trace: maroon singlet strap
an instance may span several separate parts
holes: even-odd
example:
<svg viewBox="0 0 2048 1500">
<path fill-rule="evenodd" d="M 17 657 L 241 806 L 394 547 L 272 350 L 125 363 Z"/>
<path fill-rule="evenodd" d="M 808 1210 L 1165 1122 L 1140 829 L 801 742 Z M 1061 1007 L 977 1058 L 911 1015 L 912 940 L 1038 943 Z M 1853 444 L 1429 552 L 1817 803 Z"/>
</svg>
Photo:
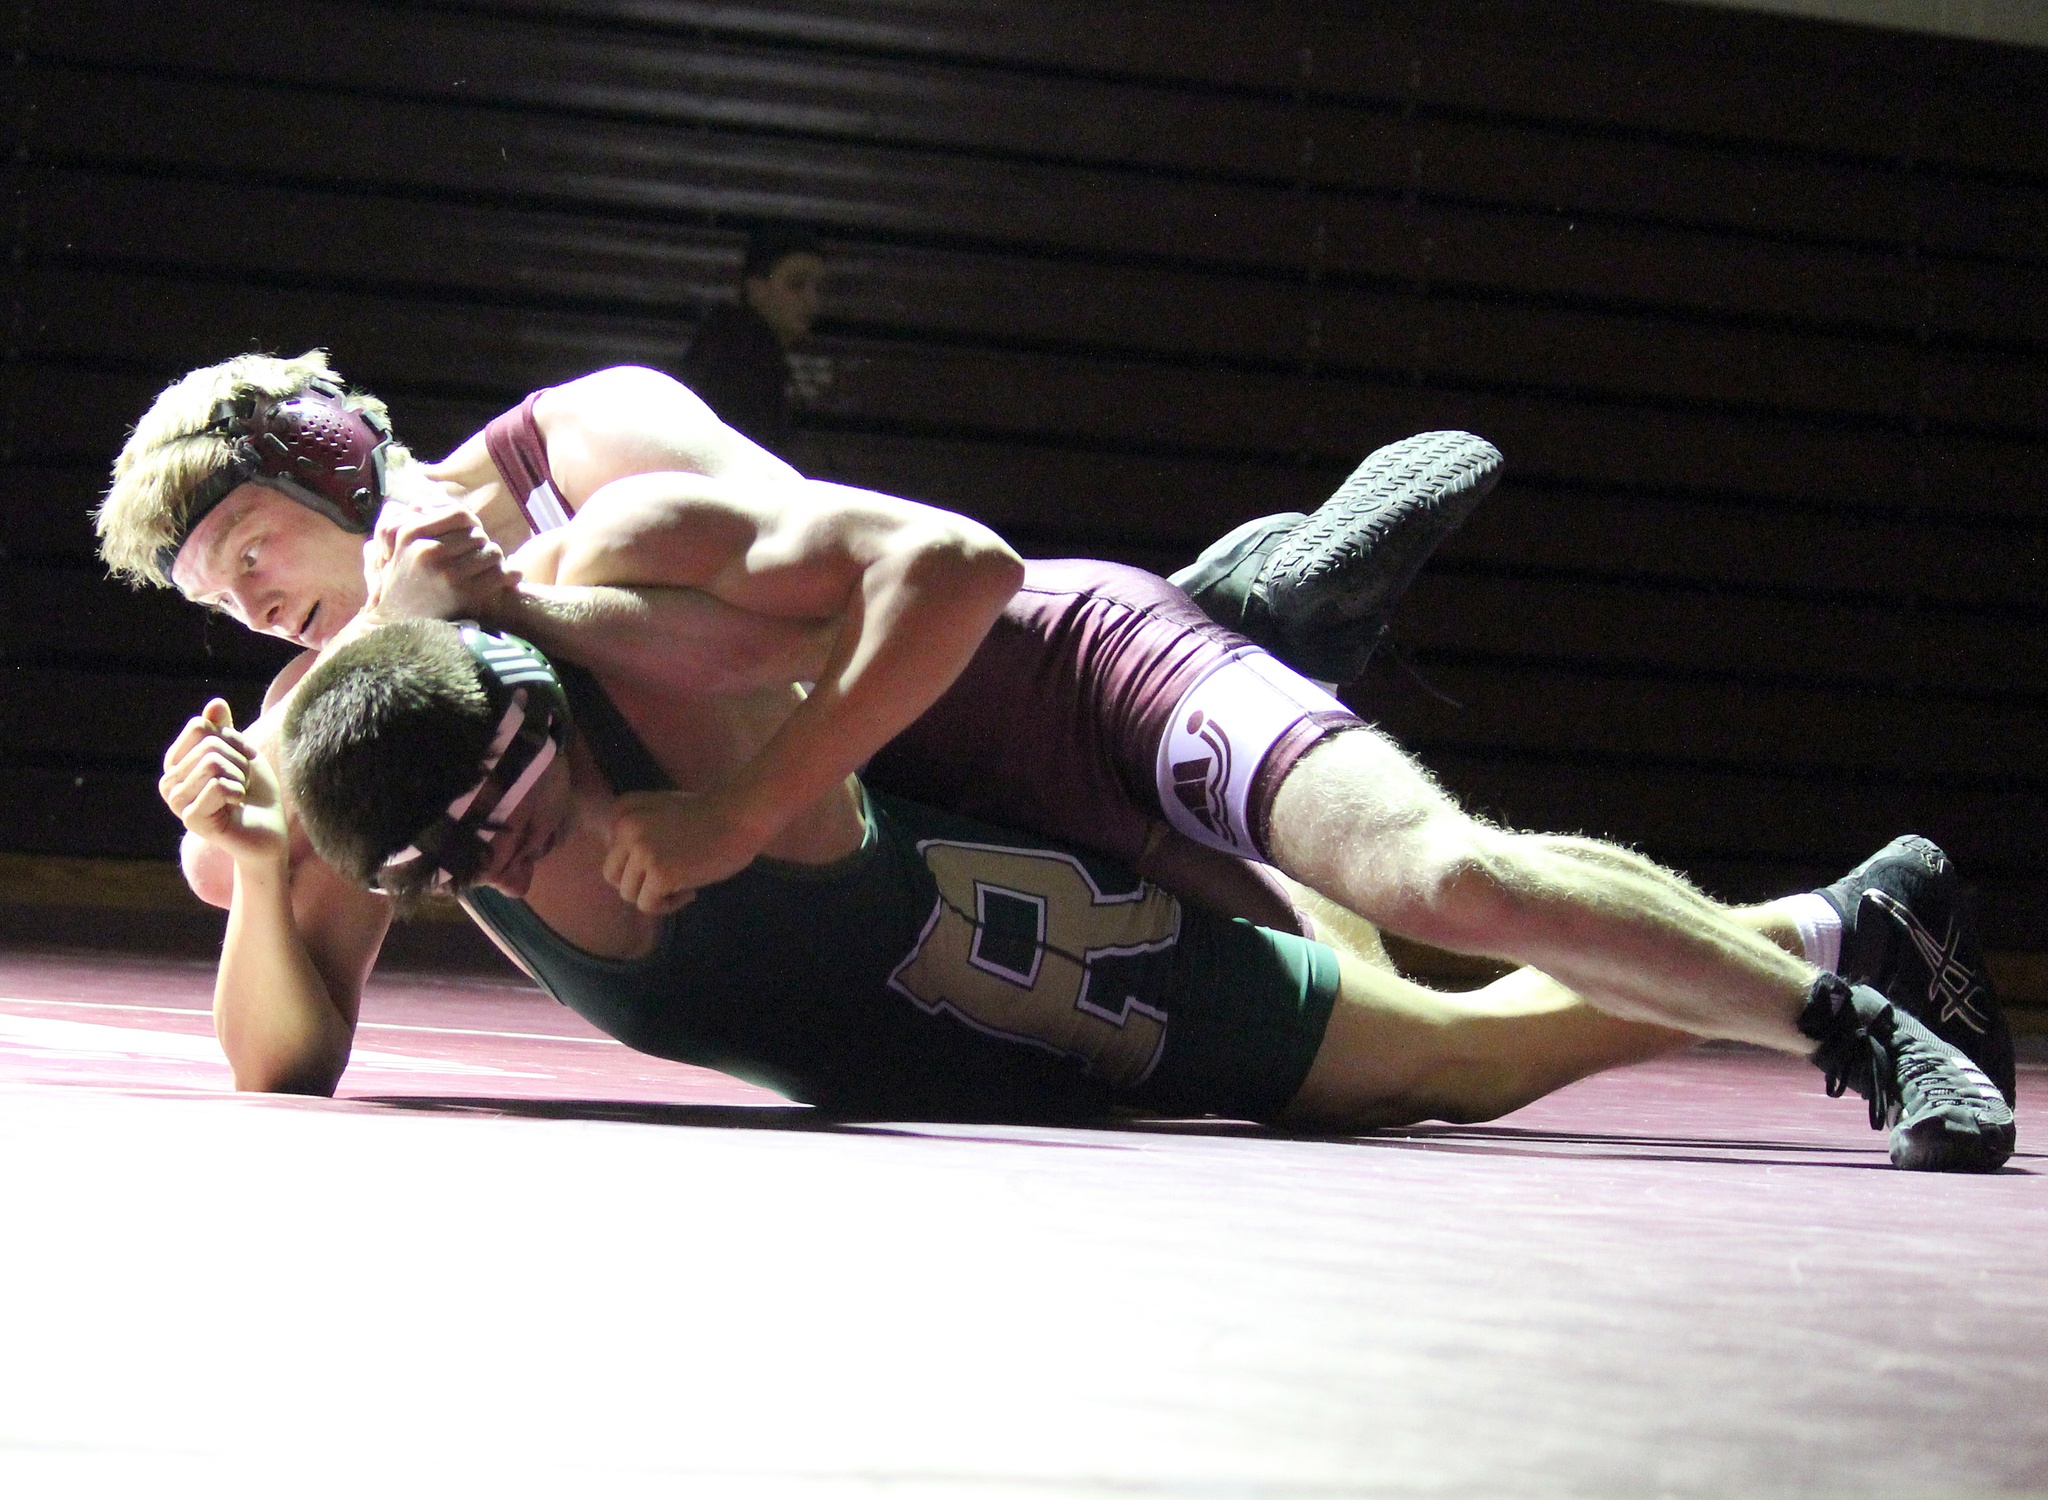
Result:
<svg viewBox="0 0 2048 1500">
<path fill-rule="evenodd" d="M 485 428 L 484 435 L 490 458 L 536 533 L 547 528 L 533 514 L 528 503 L 534 491 L 546 485 L 552 491 L 552 478 L 548 463 L 545 442 L 533 413 L 537 400 L 546 393 L 545 389 L 529 394 L 518 407 L 493 419 Z"/>
</svg>

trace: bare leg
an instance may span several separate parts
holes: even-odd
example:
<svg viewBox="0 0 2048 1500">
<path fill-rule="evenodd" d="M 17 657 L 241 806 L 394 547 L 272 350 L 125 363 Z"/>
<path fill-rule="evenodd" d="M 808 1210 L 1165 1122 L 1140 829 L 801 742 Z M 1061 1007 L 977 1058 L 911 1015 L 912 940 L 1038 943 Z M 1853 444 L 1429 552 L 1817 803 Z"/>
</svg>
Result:
<svg viewBox="0 0 2048 1500">
<path fill-rule="evenodd" d="M 1161 823 L 1154 823 L 1148 840 L 1135 865 L 1139 873 L 1187 902 L 1285 931 L 1295 930 L 1295 912 L 1289 909 L 1290 894 L 1270 870 L 1256 870 L 1245 861 L 1189 839 Z"/>
<path fill-rule="evenodd" d="M 1518 970 L 1480 990 L 1461 994 L 1439 994 L 1340 953 L 1341 991 L 1320 1051 L 1284 1122 L 1305 1128 L 1359 1130 L 1437 1119 L 1462 1123 L 1498 1117 L 1591 1073 L 1675 1051 L 1698 1040 L 1684 1032 L 1616 1017 L 1591 1008 L 1551 978 L 1530 969 Z"/>
<path fill-rule="evenodd" d="M 1273 855 L 1283 871 L 1390 932 L 1451 951 L 1501 958 L 1548 972 L 1585 1002 L 1622 1018 L 1808 1054 L 1814 1046 L 1795 1025 L 1818 971 L 1764 935 L 1768 915 L 1743 918 L 1700 894 L 1677 876 L 1624 849 L 1583 838 L 1512 833 L 1491 827 L 1463 813 L 1407 755 L 1374 729 L 1354 729 L 1328 739 L 1305 756 L 1278 790 L 1271 815 Z"/>
<path fill-rule="evenodd" d="M 1388 953 L 1377 929 L 1363 918 L 1310 888 L 1282 875 L 1295 906 L 1312 921 L 1315 938 L 1344 955 L 1391 974 L 1399 972 Z"/>
<path fill-rule="evenodd" d="M 1804 949 L 1797 923 L 1782 911 L 1779 900 L 1748 907 L 1730 909 L 1730 916 L 1771 943 L 1796 956 L 1803 955 Z"/>
</svg>

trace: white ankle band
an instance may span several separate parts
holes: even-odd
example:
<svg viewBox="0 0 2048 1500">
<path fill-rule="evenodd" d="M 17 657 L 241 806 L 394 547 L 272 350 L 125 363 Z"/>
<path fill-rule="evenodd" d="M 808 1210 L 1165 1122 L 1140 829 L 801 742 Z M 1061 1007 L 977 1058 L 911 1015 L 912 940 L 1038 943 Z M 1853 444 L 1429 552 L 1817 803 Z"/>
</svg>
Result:
<svg viewBox="0 0 2048 1500">
<path fill-rule="evenodd" d="M 1842 917 L 1831 902 L 1817 892 L 1807 892 L 1786 898 L 1777 904 L 1797 927 L 1806 961 L 1825 971 L 1837 972 L 1840 961 L 1843 932 Z"/>
</svg>

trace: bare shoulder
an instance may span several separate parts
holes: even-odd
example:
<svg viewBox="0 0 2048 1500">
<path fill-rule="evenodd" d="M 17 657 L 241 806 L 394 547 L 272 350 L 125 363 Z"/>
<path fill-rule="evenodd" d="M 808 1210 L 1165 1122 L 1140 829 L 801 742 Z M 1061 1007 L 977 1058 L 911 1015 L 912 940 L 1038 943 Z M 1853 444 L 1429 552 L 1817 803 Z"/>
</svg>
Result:
<svg viewBox="0 0 2048 1500">
<path fill-rule="evenodd" d="M 488 493 L 503 483 L 490 452 L 486 432 L 480 430 L 469 437 L 443 459 L 420 466 L 426 477 L 440 484 L 459 487 L 471 508 L 481 510 L 490 497 Z"/>
<path fill-rule="evenodd" d="M 659 472 L 685 472 L 717 477 L 794 478 L 796 472 L 724 424 L 694 392 L 670 376 L 645 367 L 621 366 L 596 372 L 546 391 L 535 404 L 534 415 L 543 435 L 558 492 L 575 509 L 605 484 L 633 475 Z"/>
<path fill-rule="evenodd" d="M 669 470 L 712 473 L 721 461 L 723 425 L 696 394 L 669 376 L 644 367 L 624 366 L 603 370 L 548 390 L 535 404 L 534 415 L 547 442 L 549 461 L 561 485 L 565 461 L 579 464 L 592 478 L 602 468 L 605 482 L 630 474 Z"/>
<path fill-rule="evenodd" d="M 263 717 L 269 719 L 274 710 L 281 712 L 288 703 L 293 691 L 320 658 L 320 651 L 310 649 L 302 652 L 294 658 L 273 678 L 265 693 L 262 705 Z"/>
</svg>

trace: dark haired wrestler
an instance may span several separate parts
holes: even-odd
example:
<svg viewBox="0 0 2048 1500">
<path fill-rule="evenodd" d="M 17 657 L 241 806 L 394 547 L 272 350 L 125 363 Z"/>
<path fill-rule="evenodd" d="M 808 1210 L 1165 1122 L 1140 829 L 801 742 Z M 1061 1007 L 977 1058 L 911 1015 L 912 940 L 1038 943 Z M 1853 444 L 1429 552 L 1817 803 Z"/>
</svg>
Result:
<svg viewBox="0 0 2048 1500">
<path fill-rule="evenodd" d="M 642 1051 L 729 1070 L 843 1113 L 1043 1119 L 1127 1106 L 1350 1130 L 1426 1118 L 1487 1118 L 1674 1035 L 1592 1012 L 1545 975 L 1521 970 L 1474 996 L 1438 996 L 1320 944 L 1184 905 L 1114 862 L 840 783 L 790 820 L 764 858 L 675 911 L 653 912 L 634 899 L 659 861 L 660 820 L 643 817 L 698 754 L 719 754 L 691 713 L 642 698 L 617 706 L 593 679 L 571 671 L 567 687 L 531 647 L 473 626 L 407 621 L 357 631 L 311 674 L 286 718 L 285 757 L 293 798 L 324 856 L 345 873 L 408 897 L 433 887 L 462 891 L 472 915 L 556 996 Z M 1875 995 L 1818 975 L 1800 1019 L 1819 1025 L 1823 1065 L 1872 1092 L 1901 1166 L 1988 1171 L 2010 1153 L 2010 1116 L 1966 1060 Z M 229 730 L 215 736 L 195 804 L 226 814 L 212 828 L 253 882 L 285 861 L 277 790 L 263 758 Z M 324 1011 L 317 992 L 291 999 L 292 975 L 280 972 L 272 1017 Z M 1873 1070 L 1868 1035 L 1879 1031 L 1892 1063 Z"/>
</svg>

